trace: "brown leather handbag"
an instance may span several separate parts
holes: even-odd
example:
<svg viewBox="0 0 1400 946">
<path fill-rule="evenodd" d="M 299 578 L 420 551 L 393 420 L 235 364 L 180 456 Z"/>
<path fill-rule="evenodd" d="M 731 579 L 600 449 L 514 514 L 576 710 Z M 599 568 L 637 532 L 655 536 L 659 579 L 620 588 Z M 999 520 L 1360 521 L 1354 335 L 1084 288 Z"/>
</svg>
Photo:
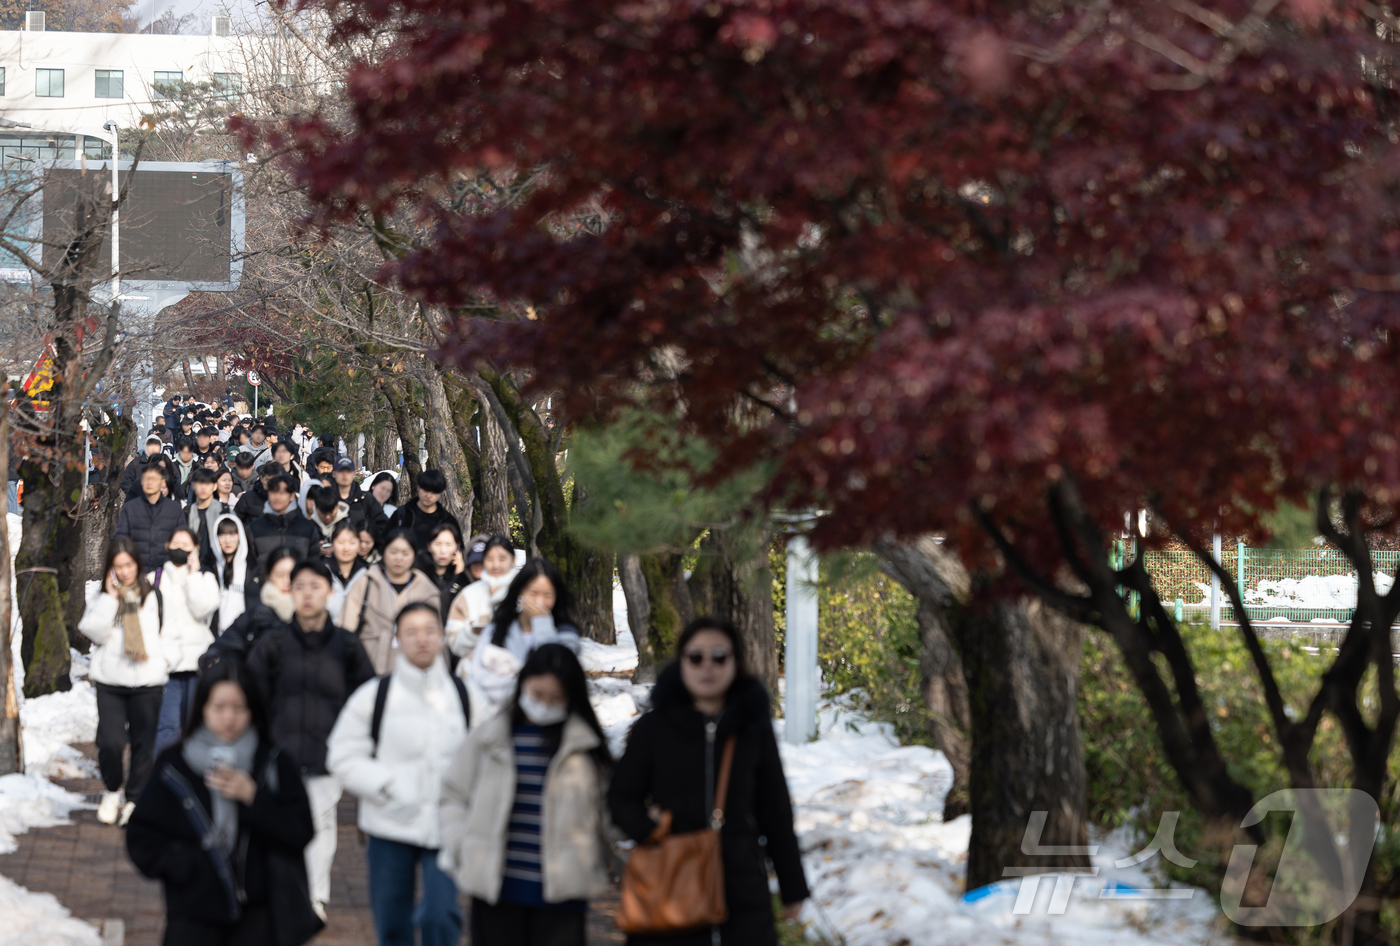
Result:
<svg viewBox="0 0 1400 946">
<path fill-rule="evenodd" d="M 737 738 L 732 736 L 726 741 L 717 780 L 714 807 L 710 828 L 671 835 L 672 812 L 666 811 L 648 841 L 635 847 L 623 873 L 620 906 L 614 919 L 619 930 L 631 934 L 658 934 L 682 932 L 720 924 L 728 919 L 721 854 L 721 831 Z"/>
</svg>

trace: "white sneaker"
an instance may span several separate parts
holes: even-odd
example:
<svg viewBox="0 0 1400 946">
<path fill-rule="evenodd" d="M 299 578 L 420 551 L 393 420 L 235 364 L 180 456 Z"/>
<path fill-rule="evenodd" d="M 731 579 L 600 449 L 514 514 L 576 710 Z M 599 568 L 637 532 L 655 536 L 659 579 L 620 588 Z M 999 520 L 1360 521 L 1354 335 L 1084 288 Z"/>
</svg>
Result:
<svg viewBox="0 0 1400 946">
<path fill-rule="evenodd" d="M 135 802 L 128 801 L 122 807 L 119 820 L 119 826 L 125 827 L 130 819 L 135 807 Z"/>
<path fill-rule="evenodd" d="M 123 802 L 123 792 L 119 790 L 105 792 L 98 807 L 97 818 L 101 823 L 111 825 L 117 822 Z"/>
</svg>

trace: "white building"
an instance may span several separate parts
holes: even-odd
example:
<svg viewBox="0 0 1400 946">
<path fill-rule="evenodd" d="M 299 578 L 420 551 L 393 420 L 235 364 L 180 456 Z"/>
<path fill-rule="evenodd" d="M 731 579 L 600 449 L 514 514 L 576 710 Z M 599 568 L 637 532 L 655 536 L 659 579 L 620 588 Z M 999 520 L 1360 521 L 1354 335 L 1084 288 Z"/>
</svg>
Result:
<svg viewBox="0 0 1400 946">
<path fill-rule="evenodd" d="M 0 170 L 12 168 L 19 159 L 76 158 L 77 136 L 85 131 L 100 132 L 105 122 L 115 121 L 120 128 L 135 128 L 144 115 L 159 109 L 160 86 L 208 82 L 236 96 L 244 87 L 239 65 L 244 62 L 237 37 L 222 35 L 205 36 L 50 32 L 38 28 L 25 31 L 0 31 L 0 120 Z M 103 157 L 103 141 L 89 137 L 81 145 L 88 157 Z M 215 17 L 215 32 L 228 33 L 228 18 Z M 30 13 L 31 26 L 40 26 Z M 14 125 L 32 125 L 32 131 Z"/>
</svg>

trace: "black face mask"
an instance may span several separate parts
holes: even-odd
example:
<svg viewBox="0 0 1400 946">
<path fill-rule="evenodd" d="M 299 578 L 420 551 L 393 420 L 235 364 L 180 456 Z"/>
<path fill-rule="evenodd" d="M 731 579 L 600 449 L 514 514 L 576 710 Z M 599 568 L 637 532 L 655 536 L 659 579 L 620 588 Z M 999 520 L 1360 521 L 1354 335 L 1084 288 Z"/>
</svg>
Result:
<svg viewBox="0 0 1400 946">
<path fill-rule="evenodd" d="M 170 549 L 168 552 L 168 557 L 172 564 L 179 566 L 183 566 L 188 561 L 189 551 L 182 549 Z"/>
</svg>

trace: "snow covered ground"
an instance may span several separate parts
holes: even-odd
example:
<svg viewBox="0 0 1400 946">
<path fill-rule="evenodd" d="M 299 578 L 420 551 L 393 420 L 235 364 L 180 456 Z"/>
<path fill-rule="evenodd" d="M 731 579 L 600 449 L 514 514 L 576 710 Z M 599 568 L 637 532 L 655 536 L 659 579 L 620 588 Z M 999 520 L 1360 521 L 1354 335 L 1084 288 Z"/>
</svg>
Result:
<svg viewBox="0 0 1400 946">
<path fill-rule="evenodd" d="M 0 854 L 16 850 L 16 837 L 31 829 L 65 824 L 71 811 L 88 806 L 81 797 L 55 786 L 48 778 L 78 776 L 91 770 L 91 765 L 70 744 L 91 740 L 95 737 L 96 718 L 95 693 L 86 677 L 87 659 L 74 651 L 72 691 L 25 701 L 22 697 L 23 670 L 19 662 L 20 628 L 17 607 L 13 609 L 12 639 L 23 732 L 27 774 L 0 776 Z M 32 892 L 0 875 L 0 946 L 98 946 L 102 940 L 94 928 L 75 918 L 51 895 Z M 10 513 L 7 524 L 11 555 L 17 551 L 20 537 L 20 517 Z"/>
<path fill-rule="evenodd" d="M 937 941 L 941 946 L 999 944 L 1089 946 L 1178 946 L 1227 942 L 1213 898 L 1204 891 L 1190 891 L 1189 899 L 1159 900 L 1123 899 L 1124 888 L 1147 890 L 1168 886 L 1142 866 L 1116 869 L 1113 861 L 1131 856 L 1145 845 L 1125 835 L 1096 838 L 1098 877 L 1075 877 L 1068 904 L 1060 915 L 1050 915 L 1055 876 L 1041 879 L 1033 907 L 1023 916 L 1012 913 L 1021 880 L 1013 878 L 970 903 L 964 901 L 965 865 L 972 822 L 967 815 L 944 824 L 940 812 L 953 775 L 942 753 L 920 746 L 899 747 L 890 729 L 850 710 L 848 700 L 825 701 L 819 712 L 819 738 L 801 746 L 780 743 L 795 808 L 797 827 L 813 897 L 801 915 L 811 931 L 835 940 L 838 933 L 849 946 L 896 946 Z M 782 721 L 775 723 L 781 740 Z M 1110 898 L 1099 899 L 1106 887 Z"/>
</svg>

